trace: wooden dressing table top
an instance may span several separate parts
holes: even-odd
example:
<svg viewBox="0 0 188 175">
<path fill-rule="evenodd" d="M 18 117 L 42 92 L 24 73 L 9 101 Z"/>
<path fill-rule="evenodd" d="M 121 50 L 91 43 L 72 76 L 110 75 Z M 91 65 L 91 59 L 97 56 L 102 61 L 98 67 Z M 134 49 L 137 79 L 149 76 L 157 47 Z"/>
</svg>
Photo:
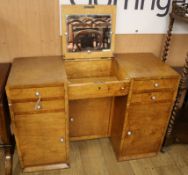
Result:
<svg viewBox="0 0 188 175">
<path fill-rule="evenodd" d="M 119 65 L 123 70 L 124 68 L 124 73 L 129 75 L 131 78 L 138 79 L 144 79 L 157 77 L 158 78 L 173 77 L 177 77 L 178 75 L 176 72 L 167 65 L 162 62 L 159 61 L 159 58 L 155 57 L 152 53 L 137 53 L 139 54 L 133 53 L 130 53 L 126 54 L 116 54 L 115 57 Z"/>
<path fill-rule="evenodd" d="M 46 85 L 47 86 L 51 84 L 56 85 L 65 83 L 66 78 L 67 80 L 64 66 L 63 61 L 61 56 L 49 56 L 47 57 L 39 57 L 21 58 L 17 58 L 14 60 L 10 75 L 7 84 L 7 86 L 12 87 L 31 87 L 36 85 L 38 86 L 42 86 Z"/>
</svg>

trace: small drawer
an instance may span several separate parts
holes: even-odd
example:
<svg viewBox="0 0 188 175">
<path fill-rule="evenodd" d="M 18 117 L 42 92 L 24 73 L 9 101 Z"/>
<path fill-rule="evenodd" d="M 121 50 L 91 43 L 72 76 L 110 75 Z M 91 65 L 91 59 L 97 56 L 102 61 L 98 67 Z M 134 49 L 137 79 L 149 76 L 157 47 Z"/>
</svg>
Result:
<svg viewBox="0 0 188 175">
<path fill-rule="evenodd" d="M 11 89 L 8 91 L 8 95 L 9 99 L 14 100 L 23 100 L 32 99 L 36 99 L 40 96 L 41 99 L 56 98 L 63 97 L 64 95 L 64 87 L 62 86 L 58 86 L 56 87 L 47 87 L 33 88 L 29 88 Z"/>
<path fill-rule="evenodd" d="M 153 92 L 153 90 L 168 89 L 175 89 L 177 87 L 178 79 L 174 79 L 176 78 L 172 79 L 158 79 L 148 80 L 138 81 L 134 81 L 133 86 L 133 92 L 137 92 L 142 91 L 152 90 Z"/>
<path fill-rule="evenodd" d="M 133 94 L 131 99 L 131 103 L 151 103 L 155 102 L 168 101 L 172 101 L 174 92 L 173 91 L 170 91 L 166 92 L 157 92 L 145 93 Z"/>
<path fill-rule="evenodd" d="M 40 101 L 32 102 L 21 102 L 13 103 L 12 108 L 14 112 L 16 115 L 19 114 L 34 113 L 39 112 L 56 111 L 64 111 L 65 107 L 65 105 L 64 100 L 52 100 L 48 101 L 42 101 L 38 102 Z"/>
<path fill-rule="evenodd" d="M 114 83 L 100 83 L 82 84 L 70 84 L 69 87 L 68 91 L 69 99 L 77 99 L 92 98 L 99 97 L 116 96 L 123 96 L 128 94 L 129 88 L 129 83 L 116 82 Z"/>
</svg>

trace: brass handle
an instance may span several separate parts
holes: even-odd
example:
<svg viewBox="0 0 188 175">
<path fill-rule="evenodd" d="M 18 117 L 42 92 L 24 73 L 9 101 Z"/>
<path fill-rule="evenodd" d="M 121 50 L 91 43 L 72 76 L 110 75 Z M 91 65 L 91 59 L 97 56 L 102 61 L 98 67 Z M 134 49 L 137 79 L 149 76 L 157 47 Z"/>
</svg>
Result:
<svg viewBox="0 0 188 175">
<path fill-rule="evenodd" d="M 71 117 L 70 120 L 70 122 L 74 122 L 74 118 Z"/>
<path fill-rule="evenodd" d="M 156 100 L 156 96 L 151 96 L 152 101 L 153 100 Z"/>
<path fill-rule="evenodd" d="M 121 87 L 121 90 L 125 90 L 125 87 Z"/>
<path fill-rule="evenodd" d="M 159 87 L 159 83 L 154 83 L 154 87 Z"/>
</svg>

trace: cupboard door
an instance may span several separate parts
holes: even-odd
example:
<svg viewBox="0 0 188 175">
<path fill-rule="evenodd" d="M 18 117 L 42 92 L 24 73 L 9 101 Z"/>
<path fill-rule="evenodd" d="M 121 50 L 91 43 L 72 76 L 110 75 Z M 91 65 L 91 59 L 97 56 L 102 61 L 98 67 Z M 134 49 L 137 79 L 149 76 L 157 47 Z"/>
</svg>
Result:
<svg viewBox="0 0 188 175">
<path fill-rule="evenodd" d="M 16 115 L 14 123 L 15 127 L 15 132 L 18 145 L 18 148 L 20 155 L 23 167 L 51 164 L 62 163 L 66 163 L 67 157 L 67 147 L 68 141 L 66 129 L 66 118 L 64 117 L 64 113 L 61 112 L 57 113 L 47 113 L 27 115 Z"/>
<path fill-rule="evenodd" d="M 167 126 L 169 115 L 171 108 L 171 103 L 167 102 L 169 103 L 164 103 L 142 104 L 132 104 L 129 109 L 129 113 L 127 122 L 127 126 L 125 131 L 125 135 L 123 147 L 123 153 L 122 153 L 124 157 L 135 158 L 140 156 L 144 156 L 146 154 L 156 153 L 159 151 L 162 141 Z"/>
<path fill-rule="evenodd" d="M 78 100 L 70 101 L 70 137 L 73 139 L 85 139 L 102 137 L 107 136 L 109 131 L 110 115 L 111 106 L 112 102 L 112 98 L 99 98 L 95 99 L 90 99 Z"/>
</svg>

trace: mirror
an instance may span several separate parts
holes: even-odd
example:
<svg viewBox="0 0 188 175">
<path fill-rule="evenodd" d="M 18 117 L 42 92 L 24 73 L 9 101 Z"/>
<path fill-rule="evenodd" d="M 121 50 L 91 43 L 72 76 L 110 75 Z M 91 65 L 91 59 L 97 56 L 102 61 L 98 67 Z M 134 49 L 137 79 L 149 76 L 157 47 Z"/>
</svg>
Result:
<svg viewBox="0 0 188 175">
<path fill-rule="evenodd" d="M 66 29 L 67 41 L 67 51 L 70 52 L 81 52 L 100 51 L 109 51 L 111 48 L 111 34 L 112 36 L 111 27 L 111 15 L 67 15 L 66 17 L 67 31 Z"/>
</svg>

